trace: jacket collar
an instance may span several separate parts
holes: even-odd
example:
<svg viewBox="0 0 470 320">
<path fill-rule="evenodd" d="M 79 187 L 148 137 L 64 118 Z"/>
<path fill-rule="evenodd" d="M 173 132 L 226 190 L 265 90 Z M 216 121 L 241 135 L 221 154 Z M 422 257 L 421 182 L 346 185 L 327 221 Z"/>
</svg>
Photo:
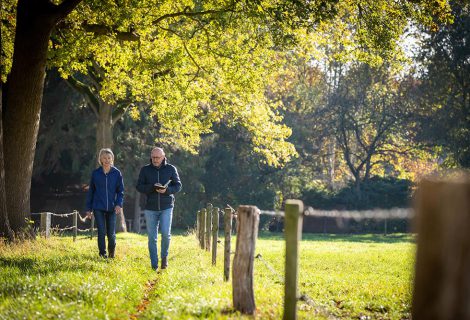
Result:
<svg viewBox="0 0 470 320">
<path fill-rule="evenodd" d="M 104 171 L 103 166 L 100 166 L 99 168 L 101 173 L 102 172 L 104 174 L 105 174 Z M 110 171 L 107 173 L 110 173 L 115 170 L 115 167 L 113 166 L 111 166 Z"/>
</svg>

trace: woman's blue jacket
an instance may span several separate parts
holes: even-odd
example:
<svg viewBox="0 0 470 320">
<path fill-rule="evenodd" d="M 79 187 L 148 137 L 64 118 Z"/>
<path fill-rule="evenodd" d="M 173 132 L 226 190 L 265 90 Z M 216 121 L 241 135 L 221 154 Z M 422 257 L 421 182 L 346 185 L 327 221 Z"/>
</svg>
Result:
<svg viewBox="0 0 470 320">
<path fill-rule="evenodd" d="M 116 204 L 122 208 L 123 204 L 124 190 L 124 186 L 122 174 L 117 168 L 112 166 L 108 174 L 104 173 L 102 166 L 96 169 L 92 173 L 86 203 L 86 210 L 89 211 L 95 210 L 110 211 L 114 211 Z"/>
</svg>

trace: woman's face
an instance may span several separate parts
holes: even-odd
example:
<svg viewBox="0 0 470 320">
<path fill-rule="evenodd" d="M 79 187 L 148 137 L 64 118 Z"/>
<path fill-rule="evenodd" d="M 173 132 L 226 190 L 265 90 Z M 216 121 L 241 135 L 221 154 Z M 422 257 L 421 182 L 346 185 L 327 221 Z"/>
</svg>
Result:
<svg viewBox="0 0 470 320">
<path fill-rule="evenodd" d="M 100 161 L 103 167 L 110 167 L 112 165 L 113 161 L 113 159 L 111 155 L 107 153 L 103 153 L 100 158 Z"/>
</svg>

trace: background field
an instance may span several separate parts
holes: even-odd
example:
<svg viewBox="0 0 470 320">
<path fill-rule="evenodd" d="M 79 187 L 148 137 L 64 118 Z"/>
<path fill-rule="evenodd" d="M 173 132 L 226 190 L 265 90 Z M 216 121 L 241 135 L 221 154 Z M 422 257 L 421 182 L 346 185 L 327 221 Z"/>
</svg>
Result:
<svg viewBox="0 0 470 320">
<path fill-rule="evenodd" d="M 120 319 L 241 318 L 231 308 L 231 282 L 223 282 L 222 244 L 216 267 L 211 266 L 211 253 L 200 250 L 194 235 L 176 231 L 173 237 L 168 270 L 156 273 L 149 268 L 146 237 L 131 233 L 118 235 L 117 259 L 106 261 L 98 257 L 95 240 L 80 238 L 75 244 L 70 237 L 54 237 L 50 239 L 0 247 L 0 319 Z M 304 235 L 301 247 L 299 288 L 303 298 L 298 304 L 300 319 L 326 319 L 331 318 L 352 319 L 410 319 L 411 291 L 415 247 L 413 236 L 403 235 L 380 236 L 376 235 Z M 255 260 L 254 280 L 257 311 L 256 319 L 282 319 L 284 256 L 284 243 L 282 234 L 260 233 L 256 253 L 262 256 Z"/>
</svg>

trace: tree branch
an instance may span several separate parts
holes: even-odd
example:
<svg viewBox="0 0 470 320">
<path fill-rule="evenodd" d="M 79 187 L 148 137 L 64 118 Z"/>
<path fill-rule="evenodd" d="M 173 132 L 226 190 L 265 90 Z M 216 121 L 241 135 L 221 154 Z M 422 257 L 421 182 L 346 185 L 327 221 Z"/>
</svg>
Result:
<svg viewBox="0 0 470 320">
<path fill-rule="evenodd" d="M 196 12 L 190 12 L 190 10 L 189 6 L 185 7 L 184 11 L 180 12 L 171 13 L 163 15 L 155 20 L 154 19 L 153 24 L 158 24 L 162 21 L 169 18 L 184 16 L 189 17 L 208 15 L 223 13 L 232 12 L 237 12 L 232 8 L 234 8 L 234 4 L 233 2 L 230 6 L 224 9 L 218 10 L 211 10 Z"/>
<path fill-rule="evenodd" d="M 125 32 L 116 30 L 108 26 L 96 24 L 89 24 L 85 22 L 81 24 L 83 28 L 86 32 L 94 33 L 96 37 L 96 35 L 112 35 L 116 36 L 117 39 L 125 41 L 139 41 L 140 37 L 139 35 L 133 32 Z"/>
<path fill-rule="evenodd" d="M 64 19 L 65 17 L 73 11 L 82 0 L 64 0 L 63 2 L 56 6 L 55 7 L 56 21 L 57 23 Z"/>
<path fill-rule="evenodd" d="M 97 98 L 93 93 L 89 86 L 80 81 L 72 76 L 71 76 L 66 79 L 69 84 L 76 90 L 82 94 L 88 103 L 96 117 L 98 117 L 99 116 L 98 111 L 99 106 L 99 102 Z"/>
<path fill-rule="evenodd" d="M 129 101 L 128 99 L 117 104 L 113 109 L 114 109 L 112 113 L 112 122 L 113 126 L 117 121 L 119 121 L 129 108 L 130 107 L 134 104 Z"/>
</svg>

